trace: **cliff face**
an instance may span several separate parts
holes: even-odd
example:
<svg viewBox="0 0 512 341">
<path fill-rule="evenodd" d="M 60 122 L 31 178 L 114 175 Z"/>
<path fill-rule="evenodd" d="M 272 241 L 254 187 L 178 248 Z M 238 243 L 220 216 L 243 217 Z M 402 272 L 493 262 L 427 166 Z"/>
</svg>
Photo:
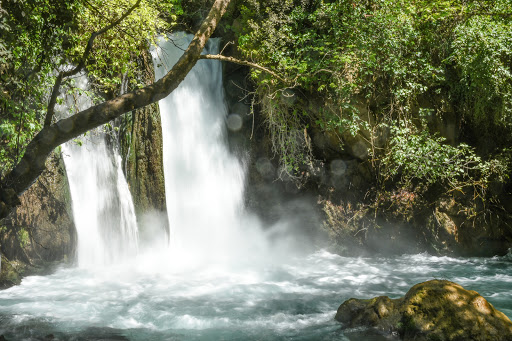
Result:
<svg viewBox="0 0 512 341">
<path fill-rule="evenodd" d="M 141 213 L 151 210 L 166 211 L 165 193 L 162 152 L 162 130 L 158 105 L 152 105 L 136 111 L 132 115 L 131 138 L 126 165 L 126 175 L 132 194 L 137 213 Z"/>
<path fill-rule="evenodd" d="M 120 126 L 120 143 L 123 157 L 125 174 L 132 196 L 136 212 L 140 235 L 144 239 L 152 239 L 152 234 L 159 233 L 155 229 L 161 229 L 157 225 L 162 227 L 168 234 L 168 226 L 165 191 L 165 182 L 163 168 L 163 151 L 162 128 L 158 103 L 156 103 L 125 115 Z M 139 70 L 138 81 L 144 84 L 150 84 L 154 82 L 154 71 L 151 56 L 148 52 L 144 52 L 138 60 Z"/>
<path fill-rule="evenodd" d="M 371 145 L 367 143 L 369 137 L 363 132 L 353 137 L 331 134 L 323 130 L 313 122 L 307 122 L 308 127 L 303 133 L 311 147 L 311 158 L 291 176 L 282 171 L 278 156 L 273 149 L 267 118 L 261 111 L 261 98 L 255 98 L 251 112 L 251 96 L 247 97 L 247 93 L 252 91 L 247 69 L 225 64 L 224 69 L 224 83 L 231 116 L 235 116 L 241 125 L 237 130 L 230 130 L 230 142 L 233 149 L 245 158 L 248 169 L 246 193 L 246 203 L 248 208 L 259 215 L 267 223 L 273 223 L 286 216 L 296 216 L 295 207 L 298 200 L 308 207 L 308 229 L 328 233 L 332 251 L 348 255 L 396 254 L 426 252 L 445 255 L 480 256 L 504 255 L 512 245 L 512 211 L 509 206 L 510 197 L 505 186 L 497 183 L 484 194 L 476 192 L 471 186 L 455 191 L 447 191 L 442 188 L 434 188 L 420 194 L 409 189 L 401 187 L 398 181 L 387 181 L 384 187 L 379 182 L 379 168 L 375 166 L 377 161 L 369 157 Z M 460 139 L 455 116 L 448 119 L 437 119 L 431 122 L 432 127 L 453 144 Z M 297 96 L 294 100 L 284 104 L 305 110 L 314 110 L 324 105 L 320 100 Z M 376 147 L 385 145 L 389 132 L 381 131 L 374 135 Z M 477 149 L 485 148 L 476 144 Z M 305 212 L 303 207 L 298 212 Z"/>
<path fill-rule="evenodd" d="M 76 233 L 73 220 L 69 188 L 63 163 L 62 156 L 55 154 L 48 159 L 46 164 L 47 168 L 34 184 L 20 197 L 21 205 L 7 218 L 2 221 L 0 237 L 2 256 L 2 272 L 0 276 L 0 286 L 8 286 L 19 282 L 19 275 L 28 271 L 44 271 L 49 265 L 63 262 L 68 263 L 73 261 L 76 242 Z"/>
</svg>

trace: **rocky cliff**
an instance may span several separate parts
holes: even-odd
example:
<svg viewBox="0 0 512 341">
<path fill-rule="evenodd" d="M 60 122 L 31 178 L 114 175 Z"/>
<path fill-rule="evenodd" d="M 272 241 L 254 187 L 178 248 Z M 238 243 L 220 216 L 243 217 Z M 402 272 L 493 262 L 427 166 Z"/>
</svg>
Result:
<svg viewBox="0 0 512 341">
<path fill-rule="evenodd" d="M 159 107 L 157 103 L 127 114 L 121 119 L 119 136 L 124 164 L 124 170 L 132 196 L 136 212 L 140 235 L 143 240 L 150 239 L 162 229 L 168 234 L 169 229 L 167 215 L 165 192 L 165 183 L 163 169 L 163 151 L 162 128 L 161 124 Z M 154 83 L 154 71 L 151 56 L 148 52 L 143 52 L 137 61 L 139 72 L 137 81 L 146 84 Z"/>
<path fill-rule="evenodd" d="M 6 287 L 19 282 L 21 274 L 49 270 L 53 264 L 70 263 L 74 260 L 74 252 L 76 244 L 76 233 L 72 214 L 70 193 L 62 158 L 67 156 L 54 153 L 48 160 L 46 164 L 47 168 L 34 184 L 20 197 L 21 205 L 7 218 L 2 221 L 0 231 L 0 238 L 2 257 L 2 271 L 0 277 L 0 286 Z"/>
</svg>

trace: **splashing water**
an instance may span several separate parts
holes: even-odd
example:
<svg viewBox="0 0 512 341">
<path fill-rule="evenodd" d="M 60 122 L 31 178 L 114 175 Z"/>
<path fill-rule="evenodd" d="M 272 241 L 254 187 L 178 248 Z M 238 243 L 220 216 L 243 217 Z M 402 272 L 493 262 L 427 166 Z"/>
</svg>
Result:
<svg viewBox="0 0 512 341">
<path fill-rule="evenodd" d="M 62 148 L 71 195 L 74 220 L 77 232 L 77 261 L 79 266 L 86 267 L 107 265 L 125 260 L 131 256 L 136 255 L 138 248 L 138 233 L 133 204 L 126 180 L 121 168 L 121 158 L 116 148 L 107 146 L 106 135 L 99 128 L 89 132 L 87 136 L 81 138 L 81 144 L 70 142 L 64 144 Z M 81 95 L 74 98 L 67 98 L 67 105 L 60 108 L 61 113 L 68 108 L 76 107 L 77 112 L 92 106 L 91 100 L 86 95 Z M 78 86 L 83 89 L 87 89 L 87 79 L 83 75 L 79 80 Z"/>
<path fill-rule="evenodd" d="M 0 292 L 0 331 L 8 340 L 42 337 L 51 333 L 58 339 L 89 340 L 272 340 L 386 340 L 359 330 L 341 330 L 340 325 L 333 320 L 337 308 L 345 300 L 351 297 L 369 298 L 380 295 L 388 295 L 393 298 L 401 296 L 414 284 L 433 278 L 441 278 L 455 281 L 472 290 L 476 290 L 507 315 L 512 317 L 512 277 L 510 273 L 512 262 L 503 256 L 490 259 L 435 257 L 424 254 L 385 258 L 357 258 L 341 257 L 322 250 L 308 256 L 289 259 L 287 263 L 241 268 L 237 271 L 209 266 L 199 269 L 169 271 L 166 267 L 156 271 L 143 262 L 96 269 L 65 269 L 46 277 L 34 276 L 25 278 L 20 286 Z"/>
</svg>

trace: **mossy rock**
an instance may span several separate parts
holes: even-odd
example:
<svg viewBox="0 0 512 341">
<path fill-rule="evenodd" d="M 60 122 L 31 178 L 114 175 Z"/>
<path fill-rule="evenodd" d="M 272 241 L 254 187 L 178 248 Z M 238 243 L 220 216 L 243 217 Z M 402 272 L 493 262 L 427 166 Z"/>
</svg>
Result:
<svg viewBox="0 0 512 341">
<path fill-rule="evenodd" d="M 488 341 L 512 340 L 512 323 L 506 315 L 496 309 L 484 298 L 475 291 L 465 289 L 457 283 L 443 280 L 434 280 L 414 285 L 403 298 L 391 299 L 385 296 L 377 297 L 370 300 L 352 299 L 345 301 L 339 308 L 335 318 L 347 327 L 372 327 L 382 332 L 400 335 L 401 340 L 434 340 L 445 341 L 468 340 Z"/>
<path fill-rule="evenodd" d="M 1 260 L 0 283 L 0 289 L 5 289 L 15 285 L 19 285 L 21 282 L 21 277 L 18 270 L 15 262 L 11 262 L 5 257 L 1 254 Z"/>
</svg>

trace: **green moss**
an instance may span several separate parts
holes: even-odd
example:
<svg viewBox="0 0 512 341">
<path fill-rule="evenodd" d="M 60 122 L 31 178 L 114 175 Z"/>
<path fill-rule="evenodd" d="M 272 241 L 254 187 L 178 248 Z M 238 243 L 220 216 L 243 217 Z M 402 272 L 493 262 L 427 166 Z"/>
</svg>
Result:
<svg viewBox="0 0 512 341">
<path fill-rule="evenodd" d="M 21 282 L 21 277 L 19 273 L 15 267 L 12 262 L 11 262 L 6 258 L 2 255 L 1 258 L 0 284 L 0 288 L 7 288 L 14 285 L 19 285 Z"/>
<path fill-rule="evenodd" d="M 18 239 L 22 248 L 26 247 L 30 242 L 30 237 L 28 232 L 26 228 L 20 228 L 18 232 L 17 233 Z"/>
</svg>

